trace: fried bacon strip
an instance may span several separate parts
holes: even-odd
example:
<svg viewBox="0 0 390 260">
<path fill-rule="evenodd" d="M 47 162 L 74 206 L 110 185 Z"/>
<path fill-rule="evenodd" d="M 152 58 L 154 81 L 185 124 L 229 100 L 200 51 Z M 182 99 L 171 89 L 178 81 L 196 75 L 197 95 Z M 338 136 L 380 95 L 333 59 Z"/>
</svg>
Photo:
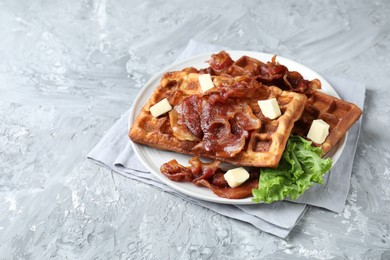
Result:
<svg viewBox="0 0 390 260">
<path fill-rule="evenodd" d="M 175 159 L 163 164 L 160 168 L 161 172 L 172 181 L 181 182 L 191 182 L 198 186 L 203 186 L 212 190 L 217 196 L 230 199 L 240 199 L 252 196 L 252 189 L 258 188 L 259 172 L 258 170 L 250 171 L 250 178 L 245 183 L 238 187 L 234 188 L 229 187 L 223 176 L 225 172 L 219 168 L 220 162 L 216 160 L 210 163 L 204 163 L 200 161 L 198 157 L 194 157 L 189 160 L 190 166 L 186 167 L 180 164 Z"/>
<path fill-rule="evenodd" d="M 235 188 L 227 187 L 219 187 L 214 185 L 208 181 L 206 180 L 201 180 L 196 182 L 195 185 L 199 186 L 203 186 L 208 188 L 212 190 L 214 194 L 218 195 L 217 196 L 229 199 L 239 199 L 246 198 L 252 196 L 252 189 L 256 189 L 258 186 L 258 179 L 252 178 L 247 181 L 243 184 L 242 185 Z"/>
<path fill-rule="evenodd" d="M 210 67 L 205 71 L 203 72 L 208 73 L 214 75 L 220 75 L 224 73 L 234 62 L 228 53 L 224 51 L 219 52 L 219 53 L 211 55 L 211 59 L 209 61 Z"/>
<path fill-rule="evenodd" d="M 248 131 L 259 128 L 261 121 L 253 113 L 249 105 L 244 102 L 240 102 L 235 99 L 229 99 L 230 96 L 241 95 L 243 91 L 239 89 L 235 92 L 235 88 L 231 88 L 222 93 L 227 94 L 224 96 L 219 93 L 212 93 L 209 95 L 200 97 L 195 95 L 192 95 L 186 98 L 169 112 L 170 122 L 175 137 L 181 140 L 186 140 L 190 141 L 197 140 L 202 140 L 199 147 L 207 151 L 215 152 L 217 156 L 226 158 L 232 157 L 241 152 L 249 135 Z M 252 89 L 246 85 L 245 90 Z"/>
<path fill-rule="evenodd" d="M 272 60 L 265 63 L 247 56 L 242 57 L 235 62 L 231 59 L 230 55 L 224 51 L 219 52 L 221 53 L 213 54 L 209 62 L 210 66 L 207 68 L 200 71 L 203 73 L 209 73 L 213 75 L 222 75 L 234 77 L 240 75 L 247 75 L 256 78 L 257 81 L 261 83 L 269 86 L 273 85 L 285 90 L 297 92 L 299 93 L 310 94 L 319 89 L 321 89 L 321 82 L 317 79 L 309 81 L 304 79 L 300 73 L 295 71 L 289 71 L 287 67 L 276 61 L 276 54 L 272 59 Z"/>
</svg>

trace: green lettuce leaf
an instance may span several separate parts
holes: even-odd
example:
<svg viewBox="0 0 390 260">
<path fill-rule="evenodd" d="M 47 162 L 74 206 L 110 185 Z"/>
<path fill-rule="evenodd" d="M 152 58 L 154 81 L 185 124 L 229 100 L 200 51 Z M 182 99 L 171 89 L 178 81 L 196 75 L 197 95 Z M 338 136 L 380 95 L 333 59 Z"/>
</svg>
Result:
<svg viewBox="0 0 390 260">
<path fill-rule="evenodd" d="M 322 149 L 311 145 L 311 142 L 304 139 L 298 136 L 290 136 L 284 152 L 277 168 L 276 169 L 266 168 L 261 168 L 260 172 L 259 185 L 258 189 L 254 189 L 252 192 L 254 197 L 252 201 L 270 203 L 275 201 L 282 200 L 288 197 L 295 200 L 307 190 L 315 183 L 323 184 L 323 175 L 330 170 L 333 161 L 329 158 L 325 159 L 321 158 L 322 153 Z"/>
</svg>

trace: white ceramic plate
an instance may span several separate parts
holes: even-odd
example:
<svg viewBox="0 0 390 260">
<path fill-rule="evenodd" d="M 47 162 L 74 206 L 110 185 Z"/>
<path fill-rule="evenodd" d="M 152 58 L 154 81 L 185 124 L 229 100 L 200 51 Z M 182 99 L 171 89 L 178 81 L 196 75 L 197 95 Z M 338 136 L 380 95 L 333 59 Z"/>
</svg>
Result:
<svg viewBox="0 0 390 260">
<path fill-rule="evenodd" d="M 133 148 L 138 157 L 154 176 L 167 185 L 176 190 L 189 196 L 208 201 L 227 204 L 253 204 L 251 198 L 239 199 L 229 199 L 221 198 L 214 194 L 210 189 L 203 187 L 198 187 L 191 183 L 175 182 L 170 180 L 160 172 L 160 166 L 165 163 L 175 158 L 179 163 L 187 166 L 190 156 L 168 151 L 159 150 L 132 142 Z M 158 85 L 163 74 L 168 71 L 180 70 L 187 67 L 204 68 L 209 65 L 205 62 L 210 59 L 212 53 L 192 57 L 189 59 L 168 67 L 151 78 L 139 93 L 134 102 L 130 112 L 129 125 L 131 126 L 144 105 Z M 286 66 L 292 71 L 297 71 L 301 73 L 304 78 L 311 80 L 315 78 L 319 79 L 322 84 L 322 91 L 328 94 L 339 98 L 338 94 L 322 76 L 310 69 L 294 61 L 278 56 L 277 61 Z M 252 57 L 262 61 L 270 61 L 273 55 L 264 53 L 244 51 L 228 51 L 234 61 L 244 55 Z M 346 142 L 346 136 L 332 150 L 328 155 L 333 161 L 333 165 L 335 165 L 343 150 Z M 229 168 L 229 165 L 226 164 L 221 167 Z"/>
</svg>

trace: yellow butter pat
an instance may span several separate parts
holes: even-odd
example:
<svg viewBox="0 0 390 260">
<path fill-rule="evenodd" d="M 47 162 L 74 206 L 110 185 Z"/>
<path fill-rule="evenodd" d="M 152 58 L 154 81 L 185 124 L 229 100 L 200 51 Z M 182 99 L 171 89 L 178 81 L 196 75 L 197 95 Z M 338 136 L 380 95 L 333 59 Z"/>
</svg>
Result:
<svg viewBox="0 0 390 260">
<path fill-rule="evenodd" d="M 262 100 L 258 101 L 258 103 L 263 115 L 268 118 L 270 119 L 274 119 L 280 116 L 281 116 L 281 111 L 277 102 L 276 98 L 272 98 L 267 100 Z"/>
<path fill-rule="evenodd" d="M 316 119 L 318 120 L 313 120 L 313 121 L 310 128 L 308 133 L 307 138 L 314 142 L 318 144 L 322 144 L 325 140 L 329 133 L 329 127 L 331 126 L 321 119 Z"/>
<path fill-rule="evenodd" d="M 214 87 L 214 85 L 211 78 L 210 74 L 202 74 L 198 76 L 198 78 L 202 91 L 205 92 Z"/>
<path fill-rule="evenodd" d="M 172 108 L 172 107 L 166 98 L 163 99 L 151 107 L 150 106 L 150 111 L 153 116 L 157 118 L 158 117 L 163 114 L 171 110 Z"/>
<path fill-rule="evenodd" d="M 243 167 L 238 167 L 240 168 L 235 168 L 227 171 L 224 175 L 224 178 L 227 182 L 230 187 L 234 188 L 239 186 L 249 179 L 250 175 L 249 174 Z"/>
</svg>

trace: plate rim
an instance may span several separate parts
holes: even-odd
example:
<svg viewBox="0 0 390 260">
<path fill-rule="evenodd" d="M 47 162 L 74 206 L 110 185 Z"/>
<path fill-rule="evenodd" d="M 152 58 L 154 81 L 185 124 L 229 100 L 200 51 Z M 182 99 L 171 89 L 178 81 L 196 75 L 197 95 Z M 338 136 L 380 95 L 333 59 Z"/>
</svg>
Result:
<svg viewBox="0 0 390 260">
<path fill-rule="evenodd" d="M 136 155 L 143 165 L 149 170 L 151 174 L 163 183 L 169 186 L 169 187 L 190 197 L 202 200 L 222 204 L 246 205 L 255 204 L 260 204 L 252 201 L 252 197 L 241 199 L 233 199 L 221 198 L 214 194 L 212 197 L 206 196 L 202 194 L 193 193 L 192 191 L 187 190 L 176 182 L 170 180 L 161 174 L 160 172 L 156 173 L 153 167 L 144 160 L 144 156 L 142 150 L 143 145 L 134 142 L 130 140 L 133 149 Z M 129 130 L 136 117 L 135 110 L 138 108 L 137 103 L 151 87 L 154 89 L 159 85 L 153 87 L 153 82 L 157 81 L 159 82 L 163 74 L 169 71 L 175 70 L 187 63 L 203 58 L 206 66 L 206 61 L 216 52 L 208 52 L 196 55 L 195 55 L 174 63 L 164 68 L 152 76 L 143 86 L 134 100 L 129 114 L 128 123 L 128 128 Z M 331 85 L 322 75 L 306 66 L 291 59 L 277 55 L 277 61 L 286 66 L 283 61 L 303 68 L 311 73 L 316 74 L 316 78 L 320 80 L 322 85 L 326 84 L 330 91 L 330 95 L 340 98 L 336 90 Z M 251 56 L 262 56 L 269 57 L 269 60 L 276 55 L 267 53 L 254 51 L 230 50 L 224 50 L 229 54 L 234 56 L 236 55 L 240 56 L 244 55 Z M 339 152 L 337 159 L 333 164 L 331 169 L 334 167 L 341 155 L 345 147 L 348 134 L 348 131 L 342 139 L 338 142 L 336 152 Z M 141 104 L 140 109 L 146 104 Z M 206 187 L 196 187 L 201 189 Z M 151 97 L 147 97 L 148 100 Z"/>
</svg>

